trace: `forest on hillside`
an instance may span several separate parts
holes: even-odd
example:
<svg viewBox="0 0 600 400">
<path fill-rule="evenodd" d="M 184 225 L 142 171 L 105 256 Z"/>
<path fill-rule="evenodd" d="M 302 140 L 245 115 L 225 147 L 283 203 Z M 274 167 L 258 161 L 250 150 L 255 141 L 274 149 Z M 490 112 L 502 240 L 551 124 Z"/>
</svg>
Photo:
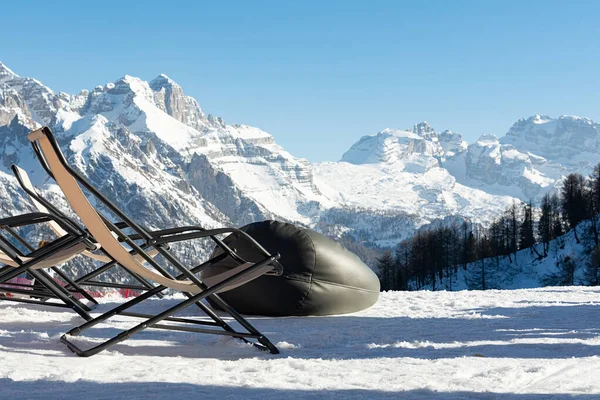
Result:
<svg viewBox="0 0 600 400">
<path fill-rule="evenodd" d="M 556 271 L 546 274 L 541 280 L 540 285 L 570 285 L 579 284 L 596 286 L 600 284 L 600 257 L 598 223 L 600 212 L 600 163 L 588 178 L 576 173 L 567 175 L 556 193 L 546 193 L 539 204 L 515 202 L 510 206 L 486 228 L 468 222 L 422 229 L 416 232 L 414 236 L 399 243 L 393 251 L 386 251 L 377 258 L 378 273 L 381 283 L 381 290 L 400 290 L 443 289 L 454 290 L 452 286 L 459 274 L 465 277 L 467 288 L 484 290 L 498 287 L 499 275 L 511 273 L 511 266 L 516 265 L 518 253 L 522 256 L 524 250 L 528 251 L 528 259 L 539 260 L 557 256 L 549 252 L 551 243 L 558 242 L 558 246 L 564 246 L 563 235 L 570 231 L 578 244 L 583 242 L 587 263 L 579 266 L 570 255 L 555 260 Z M 579 280 L 575 278 L 577 267 L 582 269 Z M 497 271 L 501 265 L 508 271 Z"/>
</svg>

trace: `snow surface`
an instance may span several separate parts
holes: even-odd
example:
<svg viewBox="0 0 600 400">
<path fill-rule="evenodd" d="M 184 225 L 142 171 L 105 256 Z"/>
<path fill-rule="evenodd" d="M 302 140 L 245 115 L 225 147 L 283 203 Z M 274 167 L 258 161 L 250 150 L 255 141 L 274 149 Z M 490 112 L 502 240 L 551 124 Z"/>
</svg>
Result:
<svg viewBox="0 0 600 400">
<path fill-rule="evenodd" d="M 59 335 L 82 320 L 73 313 L 62 309 L 0 302 L 0 399 L 41 399 L 76 398 L 97 399 L 212 398 L 355 398 L 522 399 L 600 398 L 600 363 L 599 288 L 563 287 L 511 291 L 411 292 L 385 292 L 372 308 L 359 313 L 332 317 L 250 318 L 251 322 L 280 347 L 281 355 L 263 353 L 234 339 L 186 333 L 148 330 L 93 358 L 78 358 L 59 342 Z M 132 321 L 124 317 L 89 331 L 89 337 L 107 337 Z M 157 312 L 173 303 L 172 299 L 150 301 L 142 309 Z M 115 300 L 108 300 L 99 310 L 113 308 Z M 188 316 L 196 311 L 188 309 Z"/>
<path fill-rule="evenodd" d="M 443 215 L 453 215 L 469 216 L 473 222 L 485 223 L 491 220 L 490 216 L 507 207 L 515 200 L 511 197 L 489 194 L 483 190 L 474 189 L 461 184 L 445 169 L 439 167 L 434 158 L 420 157 L 409 158 L 390 164 L 368 164 L 356 165 L 344 162 L 318 164 L 313 167 L 316 176 L 315 183 L 321 192 L 329 196 L 333 201 L 357 207 L 361 207 L 368 203 L 369 208 L 388 211 L 405 212 L 422 217 L 422 225 Z M 415 171 L 419 163 L 423 170 Z"/>
</svg>

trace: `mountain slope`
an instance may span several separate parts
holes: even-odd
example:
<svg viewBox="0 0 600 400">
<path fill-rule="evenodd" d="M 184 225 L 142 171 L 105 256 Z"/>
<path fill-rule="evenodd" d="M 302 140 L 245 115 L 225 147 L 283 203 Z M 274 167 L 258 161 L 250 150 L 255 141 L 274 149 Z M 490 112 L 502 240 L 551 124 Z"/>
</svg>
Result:
<svg viewBox="0 0 600 400">
<path fill-rule="evenodd" d="M 592 264 L 594 242 L 591 232 L 591 221 L 587 220 L 577 226 L 579 241 L 575 238 L 573 230 L 549 242 L 547 255 L 543 258 L 543 244 L 536 244 L 534 249 L 529 248 L 521 250 L 510 256 L 501 256 L 483 259 L 467 264 L 465 269 L 461 265 L 450 279 L 446 275 L 441 282 L 437 282 L 436 290 L 480 290 L 484 280 L 486 289 L 521 289 L 561 285 L 589 285 L 588 266 Z M 573 263 L 573 282 L 566 283 L 560 281 L 565 279 L 565 263 Z M 422 289 L 431 289 L 431 285 L 427 285 Z"/>
<path fill-rule="evenodd" d="M 484 135 L 475 143 L 467 144 L 460 135 L 449 131 L 437 133 L 425 122 L 416 125 L 409 131 L 386 129 L 377 134 L 363 137 L 346 152 L 339 163 L 321 163 L 315 167 L 323 192 L 337 201 L 358 206 L 391 210 L 398 209 L 422 217 L 425 224 L 440 216 L 458 214 L 483 225 L 514 201 L 539 201 L 544 194 L 555 189 L 568 173 L 577 172 L 587 175 L 600 160 L 600 125 L 586 118 L 562 116 L 555 120 L 548 117 L 535 116 L 517 121 L 506 136 L 499 139 L 492 135 Z"/>
</svg>

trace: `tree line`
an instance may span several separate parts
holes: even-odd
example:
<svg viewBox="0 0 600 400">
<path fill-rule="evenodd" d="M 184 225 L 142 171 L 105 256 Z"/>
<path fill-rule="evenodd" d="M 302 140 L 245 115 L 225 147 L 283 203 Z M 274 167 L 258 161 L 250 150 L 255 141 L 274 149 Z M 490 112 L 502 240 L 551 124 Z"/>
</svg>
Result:
<svg viewBox="0 0 600 400">
<path fill-rule="evenodd" d="M 469 222 L 419 230 L 414 236 L 399 243 L 393 252 L 387 251 L 376 259 L 382 290 L 418 290 L 425 287 L 435 290 L 445 281 L 447 289 L 452 290 L 452 277 L 456 276 L 460 268 L 467 269 L 467 264 L 471 264 L 470 286 L 483 290 L 492 288 L 486 270 L 490 265 L 483 260 L 508 257 L 511 264 L 515 261 L 519 250 L 527 249 L 539 259 L 548 256 L 549 243 L 572 229 L 577 243 L 584 234 L 593 240 L 592 260 L 586 269 L 587 284 L 594 285 L 600 284 L 600 256 L 597 221 L 596 217 L 600 212 L 600 163 L 587 178 L 577 173 L 569 174 L 555 193 L 544 195 L 536 209 L 532 201 L 525 203 L 514 202 L 486 228 Z M 549 277 L 547 284 L 573 284 L 574 262 L 567 257 L 560 262 L 560 276 Z M 584 220 L 590 220 L 590 232 L 577 232 L 577 225 Z"/>
</svg>

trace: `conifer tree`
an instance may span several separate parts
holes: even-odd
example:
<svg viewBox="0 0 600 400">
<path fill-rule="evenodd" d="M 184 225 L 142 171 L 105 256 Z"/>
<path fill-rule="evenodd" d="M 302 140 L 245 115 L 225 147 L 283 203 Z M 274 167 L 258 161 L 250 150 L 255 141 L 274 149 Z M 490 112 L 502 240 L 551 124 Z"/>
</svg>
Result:
<svg viewBox="0 0 600 400">
<path fill-rule="evenodd" d="M 552 212 L 551 197 L 549 194 L 545 194 L 542 199 L 540 204 L 541 214 L 540 219 L 538 223 L 538 235 L 540 239 L 543 244 L 543 253 L 544 257 L 547 256 L 549 243 L 552 238 L 553 231 L 552 218 Z"/>
<path fill-rule="evenodd" d="M 386 251 L 382 256 L 377 259 L 377 264 L 379 272 L 379 277 L 381 285 L 381 291 L 391 290 L 393 289 L 394 271 L 395 263 L 390 251 Z"/>
<path fill-rule="evenodd" d="M 518 230 L 519 226 L 518 219 L 518 211 L 517 206 L 513 200 L 512 205 L 506 210 L 505 225 L 506 238 L 505 241 L 507 246 L 506 251 L 510 259 L 510 254 L 513 253 L 516 259 L 516 253 L 518 249 L 518 240 L 519 234 Z M 512 258 L 510 261 L 512 262 Z"/>
<path fill-rule="evenodd" d="M 579 174 L 574 173 L 568 175 L 561 188 L 561 210 L 563 214 L 564 222 L 569 229 L 573 229 L 577 243 L 579 243 L 579 239 L 577 235 L 576 226 L 580 222 L 586 217 L 588 208 L 586 203 L 585 188 L 585 180 L 583 176 Z"/>
<path fill-rule="evenodd" d="M 477 258 L 477 242 L 474 234 L 472 230 L 470 230 L 467 238 L 465 251 L 464 251 L 466 259 L 466 263 L 470 263 L 475 261 Z"/>
<path fill-rule="evenodd" d="M 600 246 L 599 234 L 599 230 L 597 224 L 597 217 L 600 212 L 600 164 L 595 166 L 593 171 L 588 181 L 588 199 L 589 211 L 588 216 L 591 220 L 591 228 L 594 240 L 595 248 Z"/>
<path fill-rule="evenodd" d="M 551 225 L 552 233 L 550 239 L 554 239 L 563 236 L 564 232 L 561 215 L 561 206 L 560 208 L 561 200 L 555 192 L 550 198 L 550 211 Z"/>
<path fill-rule="evenodd" d="M 598 246 L 596 246 L 591 253 L 589 262 L 586 266 L 584 274 L 585 285 L 596 286 L 600 285 L 600 250 Z"/>
<path fill-rule="evenodd" d="M 395 289 L 398 290 L 408 290 L 408 282 L 411 277 L 411 270 L 409 262 L 410 250 L 410 240 L 404 240 L 396 247 L 395 254 L 395 261 L 396 276 Z"/>
<path fill-rule="evenodd" d="M 522 221 L 520 225 L 519 234 L 519 249 L 531 248 L 535 245 L 535 241 L 533 219 L 533 210 L 532 203 L 530 202 L 523 205 L 522 214 Z"/>
</svg>

